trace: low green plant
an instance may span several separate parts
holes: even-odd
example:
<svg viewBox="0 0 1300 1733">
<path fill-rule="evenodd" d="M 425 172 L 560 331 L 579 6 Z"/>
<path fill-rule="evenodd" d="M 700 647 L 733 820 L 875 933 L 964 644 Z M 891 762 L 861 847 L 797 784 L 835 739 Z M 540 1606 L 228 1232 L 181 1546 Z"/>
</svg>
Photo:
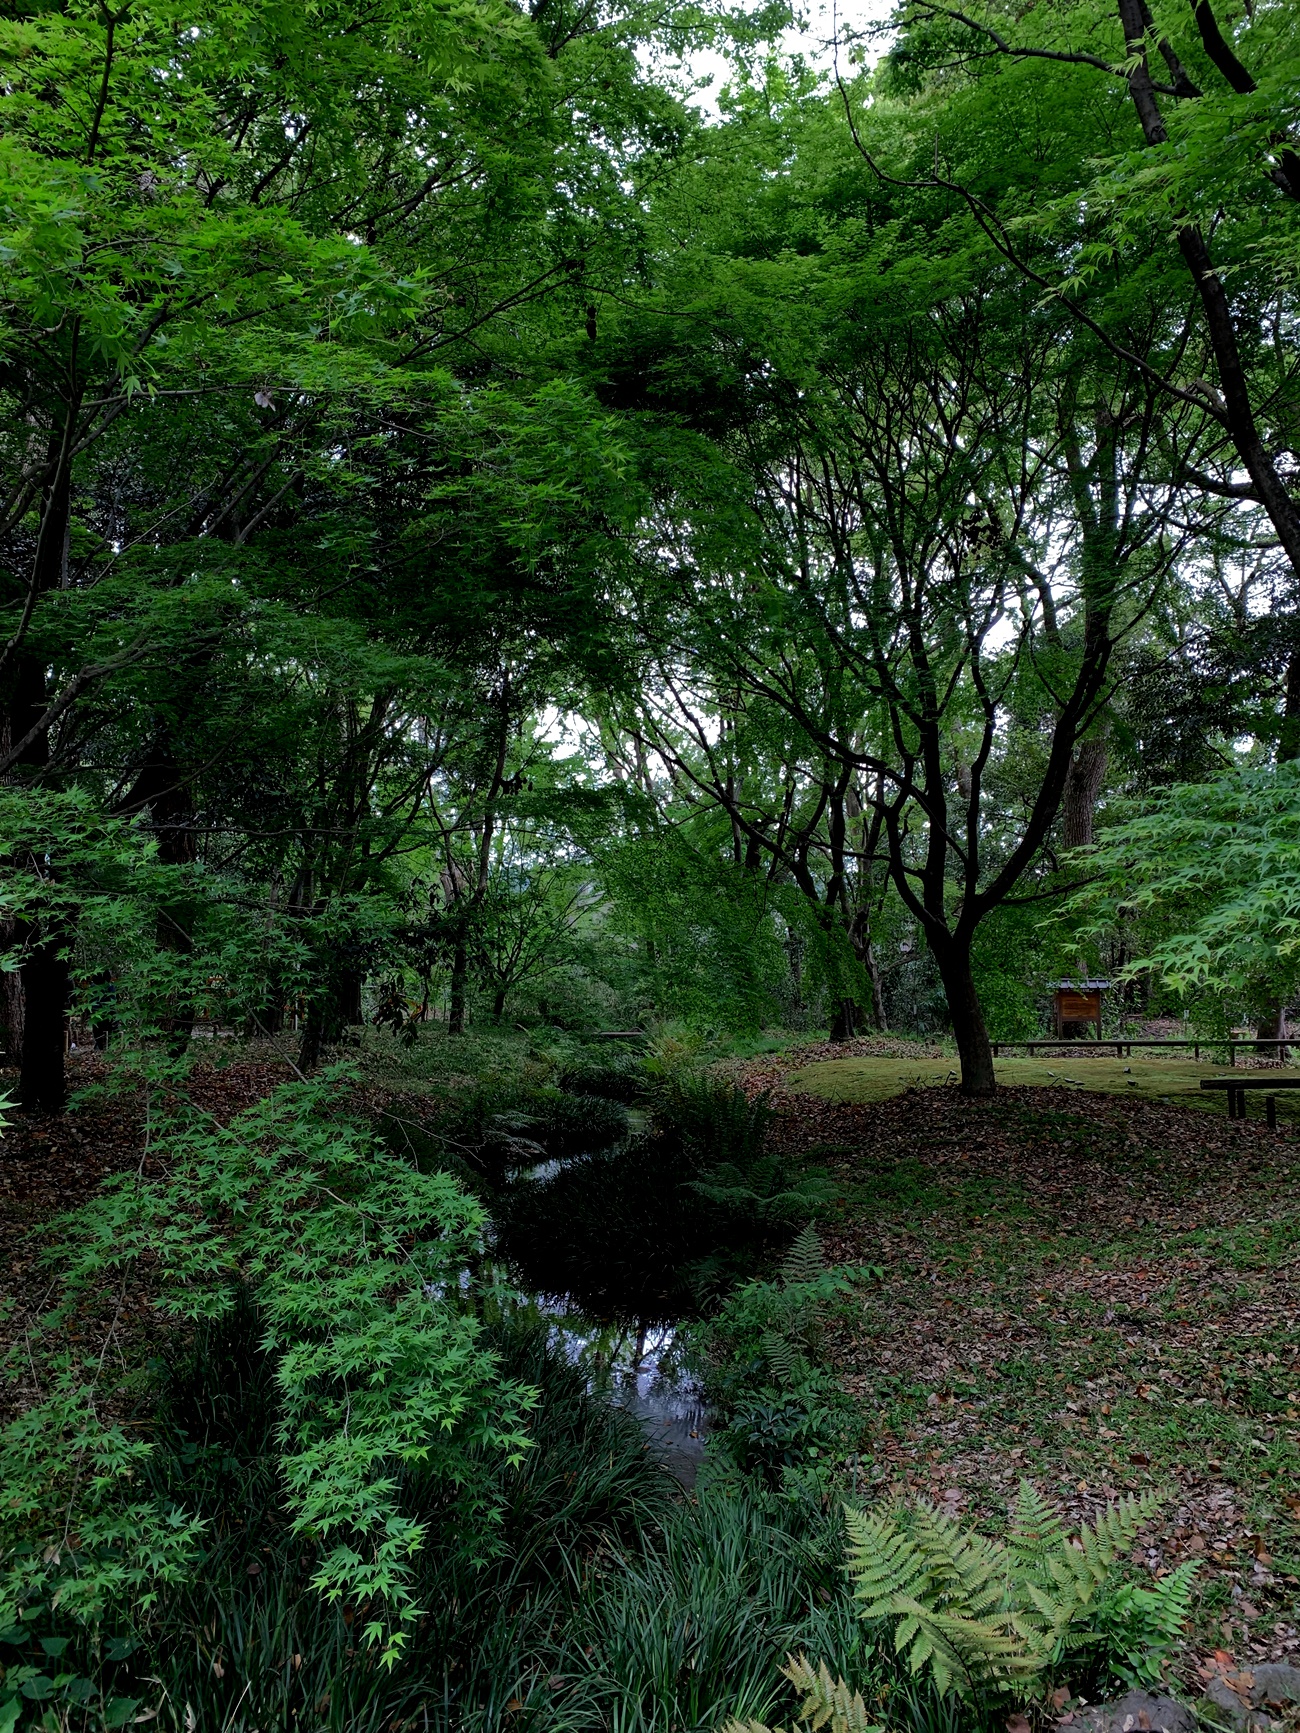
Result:
<svg viewBox="0 0 1300 1733">
<path fill-rule="evenodd" d="M 829 1733 L 884 1733 L 884 1729 L 872 1720 L 861 1693 L 851 1691 L 842 1679 L 832 1677 L 824 1662 L 814 1668 L 805 1655 L 791 1656 L 780 1672 L 801 1695 L 802 1699 L 797 1714 L 797 1720 L 814 1733 L 825 1727 Z M 784 1729 L 767 1727 L 757 1720 L 740 1721 L 734 1718 L 725 1723 L 722 1733 L 784 1733 Z"/>
<path fill-rule="evenodd" d="M 983 1692 L 1041 1695 L 1067 1662 L 1132 1685 L 1157 1679 L 1160 1662 L 1188 1616 L 1194 1561 L 1187 1562 L 1147 1590 L 1117 1581 L 1121 1559 L 1159 1506 L 1155 1494 L 1121 1500 L 1072 1537 L 1052 1507 L 1028 1482 L 1022 1482 L 1013 1518 L 1004 1540 L 984 1536 L 921 1500 L 911 1510 L 847 1511 L 849 1570 L 863 1619 L 893 1621 L 896 1646 L 914 1673 L 929 1669 L 939 1690 L 971 1698 Z"/>
<path fill-rule="evenodd" d="M 535 1092 L 527 1104 L 526 1112 L 531 1124 L 531 1134 L 548 1158 L 563 1158 L 609 1147 L 627 1137 L 630 1125 L 626 1108 L 617 1101 L 595 1094 L 578 1094 L 555 1088 L 545 1088 Z"/>
<path fill-rule="evenodd" d="M 743 1472 L 756 1472 L 770 1481 L 788 1479 L 792 1469 L 824 1470 L 850 1446 L 853 1411 L 836 1378 L 823 1362 L 823 1331 L 834 1310 L 848 1300 L 863 1282 L 880 1277 L 879 1268 L 828 1268 L 816 1230 L 808 1223 L 793 1240 L 775 1278 L 745 1282 L 725 1297 L 708 1320 L 692 1332 L 694 1356 L 702 1365 L 706 1389 L 717 1419 L 713 1436 Z"/>
<path fill-rule="evenodd" d="M 1052 1506 L 1027 1482 L 1023 1482 L 1006 1538 L 995 1540 L 965 1527 L 926 1501 L 873 1513 L 847 1508 L 848 1570 L 860 1619 L 893 1623 L 895 1650 L 913 1678 L 931 1685 L 942 1702 L 959 1702 L 962 1726 L 1002 1725 L 1007 1700 L 1044 1700 L 1064 1667 L 1084 1668 L 1091 1683 L 1152 1684 L 1161 1678 L 1161 1663 L 1187 1620 L 1194 1563 L 1189 1561 L 1149 1588 L 1117 1580 L 1122 1557 L 1159 1505 L 1154 1495 L 1125 1499 L 1071 1537 Z M 791 1654 L 782 1675 L 802 1694 L 797 1720 L 810 1733 L 877 1733 L 863 1697 L 825 1665 Z M 890 1720 L 906 1704 L 911 1722 L 940 1720 L 912 1695 L 889 1692 Z M 722 1733 L 783 1733 L 733 1712 Z"/>
<path fill-rule="evenodd" d="M 631 1105 L 643 1100 L 649 1083 L 643 1057 L 639 1052 L 595 1053 L 588 1049 L 559 1065 L 555 1081 L 565 1092 L 577 1095 L 598 1097 Z"/>
<path fill-rule="evenodd" d="M 657 1533 L 646 1534 L 642 1546 L 613 1556 L 594 1589 L 581 1641 L 590 1647 L 600 1726 L 638 1733 L 714 1733 L 728 1716 L 768 1718 L 780 1710 L 789 1689 L 771 1665 L 771 1656 L 804 1650 L 829 1656 L 857 1689 L 875 1695 L 890 1680 L 890 1662 L 855 1614 L 836 1555 L 837 1516 L 817 1502 L 788 1500 L 757 1485 L 722 1484 L 706 1477 L 694 1500 L 681 1502 Z"/>
<path fill-rule="evenodd" d="M 131 1601 L 144 1611 L 189 1574 L 202 1547 L 205 1520 L 183 1497 L 148 1486 L 156 1439 L 124 1422 L 131 1392 L 106 1370 L 118 1362 L 112 1304 L 149 1308 L 173 1329 L 224 1318 L 251 1292 L 274 1369 L 277 1410 L 275 1461 L 292 1530 L 313 1555 L 311 1582 L 327 1600 L 369 1608 L 357 1634 L 394 1654 L 416 1613 L 411 1583 L 426 1528 L 402 1503 L 401 1486 L 412 1471 L 433 1476 L 461 1506 L 465 1536 L 493 1531 L 497 1468 L 525 1451 L 529 1390 L 503 1378 L 460 1291 L 459 1273 L 481 1246 L 483 1211 L 446 1173 L 418 1173 L 338 1116 L 337 1078 L 285 1085 L 223 1127 L 200 1114 L 171 1128 L 154 1146 L 158 1177 L 122 1173 L 61 1224 L 62 1295 L 35 1348 L 44 1394 L 0 1434 L 0 1475 L 7 1492 L 0 1518 L 0 1628 L 17 1625 L 23 1610 L 44 1603 L 93 1621 L 111 1602 Z M 99 1333 L 100 1350 L 76 1346 Z"/>
</svg>

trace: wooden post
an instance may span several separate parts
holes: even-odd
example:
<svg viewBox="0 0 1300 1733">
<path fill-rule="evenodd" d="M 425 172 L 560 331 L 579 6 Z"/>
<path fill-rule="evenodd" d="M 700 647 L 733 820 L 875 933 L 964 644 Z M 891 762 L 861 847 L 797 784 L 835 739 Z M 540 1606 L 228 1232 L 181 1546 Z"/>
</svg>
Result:
<svg viewBox="0 0 1300 1733">
<path fill-rule="evenodd" d="M 1275 1131 L 1277 1127 L 1277 1103 L 1275 1095 L 1267 1095 L 1266 1100 L 1266 1121 L 1268 1129 Z"/>
</svg>

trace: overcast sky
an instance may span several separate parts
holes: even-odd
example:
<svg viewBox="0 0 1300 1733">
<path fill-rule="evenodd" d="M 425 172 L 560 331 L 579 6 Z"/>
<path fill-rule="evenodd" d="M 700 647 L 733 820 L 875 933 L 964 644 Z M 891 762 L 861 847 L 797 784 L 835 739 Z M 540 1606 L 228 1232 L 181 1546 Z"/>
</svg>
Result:
<svg viewBox="0 0 1300 1733">
<path fill-rule="evenodd" d="M 789 56 L 797 54 L 828 74 L 832 67 L 832 44 L 837 27 L 841 37 L 887 18 L 894 8 L 895 0 L 816 0 L 805 0 L 806 23 L 804 28 L 786 30 L 780 41 L 781 52 Z M 692 57 L 683 69 L 694 79 L 712 79 L 711 85 L 697 92 L 694 101 L 707 115 L 716 116 L 718 94 L 732 78 L 732 69 L 723 55 L 711 51 L 702 51 Z"/>
</svg>

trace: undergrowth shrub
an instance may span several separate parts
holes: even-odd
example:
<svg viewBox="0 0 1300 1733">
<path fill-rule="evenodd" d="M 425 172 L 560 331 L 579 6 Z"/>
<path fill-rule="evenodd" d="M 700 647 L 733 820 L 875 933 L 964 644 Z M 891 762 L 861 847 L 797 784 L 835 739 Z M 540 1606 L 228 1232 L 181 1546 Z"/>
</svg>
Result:
<svg viewBox="0 0 1300 1733">
<path fill-rule="evenodd" d="M 864 1511 L 847 1508 L 848 1570 L 861 1619 L 893 1626 L 893 1646 L 913 1676 L 925 1675 L 941 1699 L 960 1704 L 963 1718 L 976 1725 L 1004 1724 L 1009 1704 L 1044 1702 L 1058 1683 L 1095 1690 L 1158 1683 L 1164 1659 L 1181 1634 L 1189 1613 L 1194 1560 L 1149 1587 L 1122 1580 L 1122 1558 L 1159 1506 L 1155 1495 L 1123 1499 L 1073 1536 L 1032 1484 L 1023 1482 L 1005 1539 L 995 1540 L 957 1522 L 922 1499 L 913 1506 Z M 828 1728 L 831 1733 L 880 1733 L 854 1684 L 801 1654 L 791 1656 L 784 1675 L 803 1695 L 798 1718 L 810 1729 Z M 774 1733 L 761 1720 L 738 1708 L 723 1733 Z"/>
<path fill-rule="evenodd" d="M 164 1588 L 153 1605 L 113 1604 L 97 1635 L 47 1605 L 0 1654 L 20 1703 L 18 1726 L 81 1733 L 147 1718 L 161 1728 L 375 1733 L 401 1725 L 443 1733 L 484 1733 L 514 1724 L 552 1733 L 714 1733 L 729 1707 L 753 1718 L 780 1714 L 790 1695 L 769 1658 L 797 1649 L 824 1655 L 896 1733 L 956 1733 L 934 1697 L 911 1691 L 855 1611 L 836 1557 L 836 1518 L 829 1510 L 741 1487 L 704 1486 L 695 1500 L 681 1499 L 632 1416 L 587 1394 L 582 1373 L 551 1349 L 545 1330 L 504 1326 L 484 1333 L 504 1376 L 538 1392 L 527 1422 L 530 1448 L 516 1464 L 494 1461 L 499 1515 L 488 1551 L 474 1560 L 462 1545 L 456 1502 L 436 1479 L 410 1467 L 399 1475 L 398 1506 L 426 1531 L 411 1587 L 423 1611 L 391 1669 L 358 1638 L 364 1603 L 324 1600 L 312 1585 L 316 1550 L 297 1533 L 284 1503 L 278 1448 L 280 1390 L 253 1297 L 243 1292 L 221 1318 L 203 1324 L 165 1369 L 150 1484 L 163 1495 L 181 1496 L 205 1523 L 194 1568 L 183 1583 Z M 22 1697 L 22 1685 L 40 1679 L 35 1696 Z"/>
<path fill-rule="evenodd" d="M 856 1618 L 836 1560 L 836 1519 L 819 1506 L 795 1505 L 754 1490 L 705 1486 L 695 1504 L 683 1506 L 639 1554 L 622 1556 L 592 1608 L 602 1688 L 615 1725 L 667 1733 L 674 1727 L 716 1730 L 730 1708 L 758 1716 L 771 1712 L 787 1695 L 772 1669 L 772 1656 L 805 1647 L 834 1656 L 837 1666 L 874 1694 L 883 1679 L 871 1638 Z"/>
<path fill-rule="evenodd" d="M 939 1689 L 971 1697 L 979 1690 L 1041 1695 L 1069 1668 L 1093 1681 L 1111 1679 L 1132 1687 L 1159 1679 L 1160 1665 L 1188 1617 L 1195 1561 L 1188 1561 L 1148 1588 L 1121 1581 L 1120 1567 L 1137 1534 L 1152 1520 L 1160 1502 L 1154 1494 L 1123 1499 L 1072 1537 L 1053 1508 L 1024 1481 L 1004 1540 L 990 1539 L 920 1500 L 911 1511 L 848 1511 L 849 1569 L 864 1618 L 893 1620 L 896 1644 L 914 1672 L 929 1668 Z"/>
<path fill-rule="evenodd" d="M 825 1366 L 823 1353 L 825 1325 L 865 1281 L 879 1278 L 879 1269 L 828 1269 L 816 1231 L 809 1224 L 796 1236 L 775 1278 L 746 1282 L 727 1295 L 705 1322 L 691 1327 L 689 1352 L 703 1374 L 706 1394 L 716 1417 L 711 1441 L 743 1472 L 760 1474 L 769 1484 L 797 1485 L 801 1478 L 824 1483 L 837 1460 L 853 1447 L 854 1410 L 833 1373 Z"/>
<path fill-rule="evenodd" d="M 419 1173 L 338 1116 L 337 1079 L 285 1085 L 222 1127 L 200 1112 L 175 1121 L 154 1144 L 155 1176 L 124 1172 L 59 1225 L 60 1299 L 31 1348 L 43 1395 L 1 1433 L 0 1629 L 19 1625 L 21 1613 L 43 1603 L 94 1621 L 108 1604 L 130 1599 L 146 1611 L 165 1588 L 186 1580 L 204 1544 L 204 1518 L 151 1475 L 158 1437 L 124 1422 L 132 1388 L 131 1341 L 118 1339 L 123 1306 L 175 1328 L 232 1317 L 247 1287 L 274 1367 L 276 1468 L 290 1532 L 312 1557 L 311 1581 L 326 1599 L 367 1609 L 354 1637 L 396 1652 L 415 1613 L 413 1562 L 425 1537 L 421 1522 L 400 1506 L 402 1477 L 418 1468 L 454 1499 L 471 1549 L 492 1533 L 498 1468 L 524 1451 L 529 1390 L 504 1378 L 459 1287 L 459 1274 L 481 1247 L 483 1211 L 446 1173 Z"/>
<path fill-rule="evenodd" d="M 525 1109 L 531 1124 L 531 1133 L 547 1159 L 561 1159 L 610 1147 L 628 1136 L 630 1124 L 626 1106 L 598 1094 L 573 1094 L 556 1087 L 536 1091 Z"/>
<path fill-rule="evenodd" d="M 499 1725 L 514 1700 L 550 1717 L 555 1695 L 550 1682 L 563 1661 L 590 1571 L 615 1548 L 634 1548 L 669 1515 L 676 1490 L 628 1413 L 588 1396 L 582 1373 L 549 1349 L 545 1330 L 502 1328 L 483 1332 L 505 1378 L 537 1392 L 527 1423 L 529 1449 L 513 1464 L 489 1457 L 482 1466 L 495 1480 L 496 1520 L 485 1548 L 466 1547 L 461 1505 L 442 1479 L 415 1464 L 398 1471 L 396 1505 L 426 1538 L 413 1563 L 412 1590 L 423 1610 L 393 1666 L 360 1638 L 366 1604 L 346 1596 L 331 1604 L 314 1586 L 321 1550 L 296 1532 L 287 1508 L 278 1439 L 283 1416 L 274 1355 L 264 1347 L 265 1323 L 245 1290 L 221 1318 L 200 1324 L 189 1346 L 163 1367 L 148 1485 L 160 1500 L 182 1500 L 202 1524 L 191 1569 L 144 1606 L 124 1598 L 108 1605 L 97 1630 L 43 1602 L 0 1636 L 0 1726 L 39 1724 L 82 1731 L 145 1717 L 178 1729 L 301 1728 L 366 1733 L 405 1719 L 442 1728 Z M 18 1707 L 6 1724 L 4 1698 Z"/>
<path fill-rule="evenodd" d="M 555 1080 L 560 1089 L 575 1095 L 602 1098 L 633 1106 L 644 1099 L 649 1084 L 643 1058 L 638 1052 L 628 1052 L 613 1054 L 606 1052 L 593 1053 L 587 1050 L 559 1067 Z"/>
</svg>

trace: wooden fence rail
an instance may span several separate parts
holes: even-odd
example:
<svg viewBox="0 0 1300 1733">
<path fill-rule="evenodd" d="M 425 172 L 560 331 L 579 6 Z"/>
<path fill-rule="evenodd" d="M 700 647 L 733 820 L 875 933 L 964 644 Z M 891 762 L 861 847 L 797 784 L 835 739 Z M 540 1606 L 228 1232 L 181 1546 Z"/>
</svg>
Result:
<svg viewBox="0 0 1300 1733">
<path fill-rule="evenodd" d="M 1116 1057 L 1131 1057 L 1133 1048 L 1192 1048 L 1195 1059 L 1199 1060 L 1202 1046 L 1211 1054 L 1227 1049 L 1230 1065 L 1235 1067 L 1237 1048 L 1260 1048 L 1285 1049 L 1289 1043 L 1279 1038 L 1225 1038 L 1221 1040 L 1208 1039 L 1142 1038 L 1122 1036 L 1109 1039 L 1039 1039 L 1012 1041 L 1000 1040 L 992 1042 L 993 1057 L 999 1057 L 1003 1049 L 1023 1048 L 1030 1052 L 1047 1049 L 1069 1052 L 1105 1050 L 1114 1052 Z"/>
</svg>

